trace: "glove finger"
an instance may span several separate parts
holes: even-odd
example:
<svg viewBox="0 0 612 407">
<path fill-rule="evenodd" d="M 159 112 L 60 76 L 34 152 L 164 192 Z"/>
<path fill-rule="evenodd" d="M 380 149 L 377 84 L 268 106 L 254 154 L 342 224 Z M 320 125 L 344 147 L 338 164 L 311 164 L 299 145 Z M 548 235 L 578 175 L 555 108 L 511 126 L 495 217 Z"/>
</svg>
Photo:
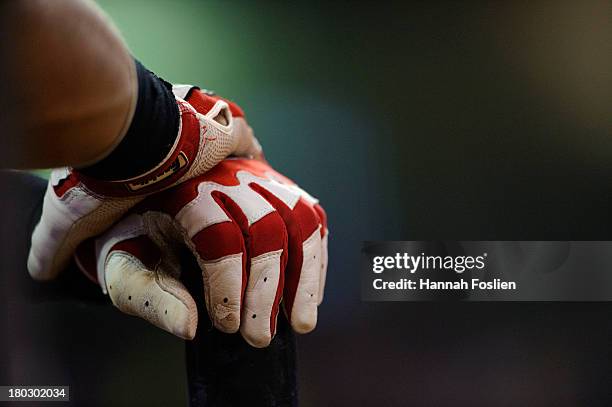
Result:
<svg viewBox="0 0 612 407">
<path fill-rule="evenodd" d="M 191 339 L 195 336 L 198 318 L 196 304 L 186 288 L 175 276 L 163 268 L 159 248 L 147 237 L 143 235 L 116 243 L 110 250 L 105 262 L 104 267 L 108 292 L 114 305 L 125 313 L 143 318 L 154 325 L 184 339 Z"/>
<path fill-rule="evenodd" d="M 235 155 L 257 159 L 261 159 L 263 156 L 263 149 L 255 136 L 252 129 L 243 117 L 234 117 L 234 123 L 233 132 L 237 140 L 237 146 L 234 152 Z"/>
<path fill-rule="evenodd" d="M 277 211 L 284 221 L 288 234 L 288 261 L 285 271 L 284 294 L 284 308 L 293 329 L 299 333 L 306 333 L 313 330 L 317 322 L 317 308 L 319 296 L 319 282 L 321 274 L 322 248 L 319 216 L 310 203 L 292 191 L 279 184 L 268 184 L 268 188 L 279 188 L 272 192 L 257 184 L 251 184 L 251 188 L 263 196 Z"/>
<path fill-rule="evenodd" d="M 235 104 L 219 97 L 192 88 L 185 92 L 177 92 L 175 86 L 175 94 L 184 96 L 186 101 L 196 110 L 199 121 L 204 124 L 203 129 L 207 141 L 204 146 L 203 155 L 203 160 L 207 162 L 204 166 L 208 169 L 219 163 L 222 159 L 230 155 L 249 157 L 256 157 L 261 155 L 262 148 L 253 134 L 252 130 L 245 120 L 243 111 Z"/>
<path fill-rule="evenodd" d="M 52 280 L 67 266 L 77 244 L 89 236 L 78 236 L 83 233 L 76 233 L 75 223 L 79 222 L 80 211 L 85 211 L 91 207 L 95 207 L 99 202 L 96 198 L 83 194 L 78 191 L 69 189 L 74 185 L 74 179 L 67 168 L 62 168 L 51 171 L 49 183 L 45 192 L 41 217 L 32 234 L 30 251 L 28 256 L 27 267 L 31 277 L 37 280 Z"/>
<path fill-rule="evenodd" d="M 321 267 L 319 283 L 319 287 L 318 304 L 320 305 L 323 300 L 324 295 L 324 291 L 326 280 L 326 276 L 328 264 L 328 241 L 329 231 L 327 223 L 327 216 L 324 210 L 319 204 L 315 204 L 314 209 L 317 213 L 321 222 Z"/>
<path fill-rule="evenodd" d="M 249 189 L 245 189 L 240 193 L 229 196 L 219 191 L 212 192 L 213 199 L 238 226 L 245 237 L 245 247 L 250 261 L 247 265 L 248 278 L 242 306 L 242 315 L 240 327 L 241 334 L 249 344 L 255 347 L 265 347 L 271 342 L 276 330 L 276 324 L 283 285 L 283 272 L 286 261 L 287 236 L 284 224 L 280 216 L 274 211 L 273 207 L 260 196 Z"/>
<path fill-rule="evenodd" d="M 197 180 L 191 180 L 180 185 L 174 192 L 176 197 L 195 195 L 184 203 L 176 199 L 168 201 L 177 204 L 175 209 L 167 208 L 166 212 L 171 213 L 182 227 L 184 232 L 191 241 L 188 245 L 198 262 L 202 273 L 206 306 L 211 320 L 216 328 L 227 333 L 236 333 L 240 326 L 240 313 L 243 295 L 247 280 L 246 262 L 247 254 L 241 228 L 228 212 L 219 196 L 214 196 L 214 192 L 219 184 L 208 182 L 203 183 Z M 211 173 L 217 173 L 214 168 Z"/>
<path fill-rule="evenodd" d="M 249 231 L 249 245 L 247 249 L 250 257 L 248 285 L 246 290 L 242 314 L 241 332 L 246 341 L 254 347 L 263 347 L 268 346 L 276 332 L 276 327 L 284 283 L 284 271 L 287 261 L 287 234 L 283 220 L 277 212 L 271 212 L 250 226 Z"/>
<path fill-rule="evenodd" d="M 201 269 L 204 286 L 206 306 L 211 320 L 216 328 L 227 333 L 234 333 L 238 331 L 240 324 L 240 314 L 243 292 L 246 285 L 246 252 L 242 233 L 235 221 L 231 220 L 210 226 L 195 234 L 192 238 L 193 245 L 192 249 L 197 259 Z"/>
<path fill-rule="evenodd" d="M 285 291 L 288 300 L 285 306 L 290 319 L 291 325 L 296 332 L 301 333 L 307 333 L 311 331 L 315 328 L 317 321 L 317 311 L 319 295 L 321 262 L 322 257 L 321 252 L 321 239 L 319 227 L 317 228 L 300 243 L 302 255 L 300 259 L 296 259 L 292 273 L 288 273 L 288 283 Z"/>
</svg>

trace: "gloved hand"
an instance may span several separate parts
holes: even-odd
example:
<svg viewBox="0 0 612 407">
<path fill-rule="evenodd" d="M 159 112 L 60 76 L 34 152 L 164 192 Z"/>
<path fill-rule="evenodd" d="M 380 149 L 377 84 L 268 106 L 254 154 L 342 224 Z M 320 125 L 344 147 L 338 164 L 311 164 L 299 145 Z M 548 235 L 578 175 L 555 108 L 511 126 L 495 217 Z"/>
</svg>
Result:
<svg viewBox="0 0 612 407">
<path fill-rule="evenodd" d="M 74 169 L 63 168 L 52 171 L 44 200 L 42 216 L 34 231 L 28 261 L 28 269 L 32 277 L 38 280 L 52 279 L 66 267 L 79 242 L 103 232 L 146 196 L 205 173 L 230 154 L 248 157 L 261 154 L 261 149 L 248 125 L 240 108 L 232 103 L 188 85 L 178 85 L 173 89 L 180 111 L 179 135 L 169 154 L 155 169 L 137 178 L 114 182 L 93 179 Z"/>
<path fill-rule="evenodd" d="M 231 333 L 240 330 L 247 342 L 256 347 L 266 347 L 274 336 L 281 298 L 287 316 L 295 332 L 305 333 L 314 329 L 317 319 L 317 306 L 322 301 L 327 263 L 327 236 L 326 215 L 315 199 L 260 160 L 227 159 L 208 172 L 166 191 L 147 198 L 105 234 L 80 246 L 76 254 L 77 264 L 110 295 L 113 304 L 126 313 L 138 316 L 182 338 L 191 339 L 195 334 L 198 316 L 195 301 L 180 281 L 179 254 L 181 244 L 187 245 L 201 267 L 206 305 L 211 320 L 220 331 Z"/>
</svg>

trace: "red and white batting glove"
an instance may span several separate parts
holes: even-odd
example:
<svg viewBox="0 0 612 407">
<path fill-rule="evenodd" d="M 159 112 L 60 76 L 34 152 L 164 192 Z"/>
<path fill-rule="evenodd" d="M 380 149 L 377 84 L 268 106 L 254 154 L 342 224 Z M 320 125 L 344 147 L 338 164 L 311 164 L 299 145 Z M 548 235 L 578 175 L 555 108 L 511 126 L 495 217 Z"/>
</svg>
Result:
<svg viewBox="0 0 612 407">
<path fill-rule="evenodd" d="M 194 300 L 180 280 L 178 240 L 187 245 L 196 258 L 202 273 L 206 305 L 211 321 L 221 331 L 231 333 L 240 330 L 247 342 L 256 347 L 268 346 L 275 333 L 277 317 L 281 300 L 292 327 L 298 334 L 313 330 L 317 321 L 317 307 L 322 300 L 327 264 L 327 235 L 326 216 L 318 201 L 262 161 L 241 159 L 227 159 L 207 173 L 146 199 L 104 235 L 80 246 L 76 256 L 78 265 L 109 294 L 114 305 L 126 313 L 138 316 L 182 338 L 190 339 L 194 337 L 197 325 L 197 309 Z"/>
<path fill-rule="evenodd" d="M 42 216 L 34 231 L 28 261 L 28 269 L 32 277 L 38 280 L 50 280 L 65 268 L 79 243 L 106 230 L 131 208 L 147 196 L 172 186 L 203 174 L 231 154 L 248 157 L 261 154 L 261 148 L 244 118 L 242 110 L 232 103 L 188 85 L 178 85 L 173 89 L 180 111 L 180 126 L 175 144 L 164 160 L 150 172 L 136 178 L 113 182 L 96 180 L 70 168 L 57 169 L 52 172 L 44 199 Z"/>
</svg>

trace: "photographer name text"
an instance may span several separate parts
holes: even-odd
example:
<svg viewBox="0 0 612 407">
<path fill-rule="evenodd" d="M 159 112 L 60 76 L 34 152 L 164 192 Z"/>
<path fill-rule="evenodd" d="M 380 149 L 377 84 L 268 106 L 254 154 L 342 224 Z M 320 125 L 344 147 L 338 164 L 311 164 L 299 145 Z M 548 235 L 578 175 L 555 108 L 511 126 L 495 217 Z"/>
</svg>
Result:
<svg viewBox="0 0 612 407">
<path fill-rule="evenodd" d="M 382 279 L 378 278 L 373 280 L 373 288 L 377 290 L 516 290 L 517 286 L 516 282 L 512 281 L 504 281 L 500 279 L 494 279 L 490 281 L 478 279 L 460 279 L 456 281 L 437 281 L 425 278 L 420 278 L 417 280 L 412 280 L 404 278 L 396 281 L 385 281 Z"/>
</svg>

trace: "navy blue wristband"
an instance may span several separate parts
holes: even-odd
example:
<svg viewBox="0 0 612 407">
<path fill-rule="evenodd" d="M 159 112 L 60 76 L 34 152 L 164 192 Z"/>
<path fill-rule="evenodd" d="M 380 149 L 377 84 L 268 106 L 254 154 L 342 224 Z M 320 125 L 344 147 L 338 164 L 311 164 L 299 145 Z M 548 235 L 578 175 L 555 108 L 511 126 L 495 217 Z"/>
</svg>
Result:
<svg viewBox="0 0 612 407">
<path fill-rule="evenodd" d="M 139 61 L 135 60 L 138 82 L 138 98 L 133 118 L 126 134 L 117 147 L 105 158 L 90 166 L 78 169 L 79 171 L 93 178 L 110 181 L 115 180 L 129 179 L 143 174 L 154 168 L 165 158 L 173 145 L 178 135 L 180 115 L 176 101 L 172 91 L 172 85 L 165 81 L 146 69 Z"/>
</svg>

